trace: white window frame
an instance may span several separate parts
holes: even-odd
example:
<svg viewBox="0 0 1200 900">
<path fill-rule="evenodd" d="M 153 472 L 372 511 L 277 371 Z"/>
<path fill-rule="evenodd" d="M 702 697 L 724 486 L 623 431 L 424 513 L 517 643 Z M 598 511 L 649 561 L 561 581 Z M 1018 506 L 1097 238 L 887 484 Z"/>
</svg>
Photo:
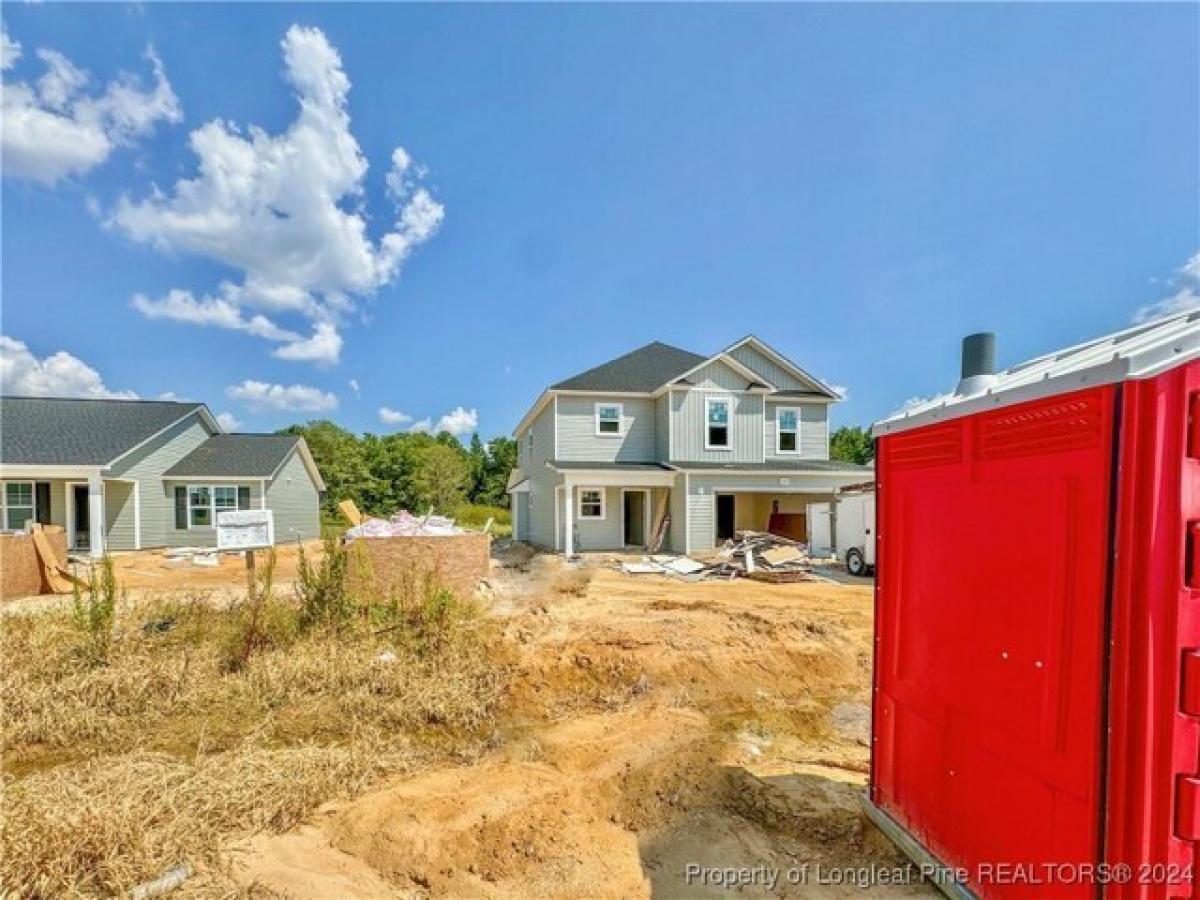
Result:
<svg viewBox="0 0 1200 900">
<path fill-rule="evenodd" d="M 187 520 L 187 530 L 209 528 L 214 530 L 217 526 L 216 516 L 219 511 L 235 511 L 239 509 L 238 502 L 238 492 L 240 487 L 247 486 L 243 484 L 186 484 L 188 505 Z M 218 490 L 233 491 L 233 507 L 223 507 L 218 508 L 216 504 L 216 494 Z M 208 508 L 210 521 L 208 525 L 193 525 L 192 510 Z M 192 503 L 192 491 L 202 489 L 209 493 L 207 505 Z"/>
<path fill-rule="evenodd" d="M 732 450 L 733 408 L 732 398 L 727 396 L 722 397 L 706 397 L 704 407 L 704 444 L 705 450 L 722 451 Z M 726 409 L 726 444 L 711 444 L 710 439 L 710 422 L 711 408 L 714 403 L 724 404 Z"/>
<path fill-rule="evenodd" d="M 776 438 L 776 446 L 775 450 L 777 455 L 799 455 L 801 451 L 801 411 L 799 407 L 781 407 L 776 408 L 775 424 Z M 795 450 L 784 450 L 781 446 L 781 439 L 783 432 L 780 423 L 780 417 L 783 412 L 792 412 L 795 417 Z"/>
<path fill-rule="evenodd" d="M 606 519 L 606 490 L 602 487 L 596 487 L 580 486 L 576 488 L 576 502 L 577 506 L 576 515 L 576 519 L 584 521 L 602 521 Z M 599 494 L 600 508 L 599 515 L 584 515 L 583 492 L 595 492 Z"/>
<path fill-rule="evenodd" d="M 598 401 L 594 405 L 594 426 L 596 436 L 608 438 L 620 437 L 625 434 L 625 425 L 624 408 L 623 403 L 615 403 Z M 618 430 L 615 432 L 603 432 L 600 427 L 601 421 L 600 411 L 602 407 L 605 408 L 615 408 L 617 411 L 617 420 Z"/>
<path fill-rule="evenodd" d="M 8 524 L 8 512 L 10 508 L 8 501 L 8 485 L 26 485 L 30 488 L 30 505 L 20 504 L 10 507 L 14 509 L 30 509 L 30 515 L 26 521 L 37 521 L 37 498 L 36 483 L 31 480 L 5 480 L 2 484 L 2 491 L 0 491 L 0 523 L 2 531 L 11 532 L 19 531 L 23 528 L 10 528 Z"/>
</svg>

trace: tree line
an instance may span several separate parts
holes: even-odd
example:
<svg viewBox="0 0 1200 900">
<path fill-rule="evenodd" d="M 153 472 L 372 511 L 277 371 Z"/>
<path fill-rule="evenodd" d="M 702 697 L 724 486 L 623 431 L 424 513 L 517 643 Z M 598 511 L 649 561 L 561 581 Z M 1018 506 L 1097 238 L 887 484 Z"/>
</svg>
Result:
<svg viewBox="0 0 1200 900">
<path fill-rule="evenodd" d="M 507 480 L 518 456 L 515 440 L 498 436 L 485 444 L 476 433 L 465 447 L 456 437 L 444 432 L 437 435 L 410 432 L 382 435 L 367 433 L 359 436 L 329 420 L 316 420 L 287 427 L 280 432 L 304 437 L 327 487 L 322 503 L 324 513 L 329 517 L 337 516 L 337 502 L 352 499 L 363 512 L 384 517 L 404 508 L 420 514 L 432 507 L 438 513 L 453 515 L 465 503 L 502 507 L 508 507 Z"/>
<path fill-rule="evenodd" d="M 465 503 L 506 508 L 510 504 L 506 489 L 509 476 L 517 461 L 517 442 L 503 435 L 484 443 L 476 433 L 466 447 L 452 434 L 405 433 L 357 435 L 328 420 L 317 420 L 284 428 L 281 433 L 303 435 L 327 486 L 322 505 L 327 516 L 337 516 L 337 502 L 351 498 L 364 513 L 387 516 L 402 508 L 421 513 L 431 508 L 440 513 L 452 514 Z M 870 463 L 874 457 L 874 444 L 868 430 L 857 426 L 844 426 L 835 430 L 830 437 L 830 455 L 833 459 L 862 464 Z"/>
</svg>

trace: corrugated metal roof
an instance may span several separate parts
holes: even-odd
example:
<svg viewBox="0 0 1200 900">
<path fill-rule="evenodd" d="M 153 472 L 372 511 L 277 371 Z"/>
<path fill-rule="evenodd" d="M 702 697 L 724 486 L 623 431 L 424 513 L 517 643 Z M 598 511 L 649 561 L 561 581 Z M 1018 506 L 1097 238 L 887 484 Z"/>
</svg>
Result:
<svg viewBox="0 0 1200 900">
<path fill-rule="evenodd" d="M 271 477 L 301 439 L 295 435 L 249 434 L 223 434 L 211 436 L 163 474 L 167 478 L 206 477 L 231 476 L 261 478 Z"/>
<path fill-rule="evenodd" d="M 0 396 L 0 463 L 14 465 L 105 466 L 188 414 L 203 408 L 203 404 L 191 402 L 51 398 Z"/>
<path fill-rule="evenodd" d="M 987 409 L 995 408 L 1097 385 L 1150 377 L 1172 367 L 1200 357 L 1200 310 L 1169 316 L 1059 350 L 1024 362 L 997 373 L 984 389 L 971 394 L 959 395 L 949 392 L 903 409 L 875 423 L 873 433 L 877 435 L 894 433 L 938 421 L 944 421 Z"/>
<path fill-rule="evenodd" d="M 654 391 L 671 380 L 705 362 L 709 358 L 659 342 L 653 342 L 638 349 L 550 386 L 552 390 L 601 391 L 647 393 Z"/>
</svg>

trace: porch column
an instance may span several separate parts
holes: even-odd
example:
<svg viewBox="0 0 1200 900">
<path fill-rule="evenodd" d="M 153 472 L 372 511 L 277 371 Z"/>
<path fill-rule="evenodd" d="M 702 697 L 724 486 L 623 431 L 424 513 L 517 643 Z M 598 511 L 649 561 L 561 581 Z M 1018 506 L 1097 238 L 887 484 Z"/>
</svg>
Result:
<svg viewBox="0 0 1200 900">
<path fill-rule="evenodd" d="M 105 551 L 106 537 L 104 530 L 105 515 L 104 508 L 104 487 L 102 477 L 96 473 L 89 476 L 88 483 L 89 518 L 89 539 L 90 555 L 94 558 L 99 558 L 103 556 Z"/>
<path fill-rule="evenodd" d="M 574 517 L 573 504 L 573 498 L 574 484 L 569 480 L 564 481 L 564 517 L 565 521 L 564 534 L 564 555 L 567 559 L 573 556 L 573 521 Z"/>
</svg>

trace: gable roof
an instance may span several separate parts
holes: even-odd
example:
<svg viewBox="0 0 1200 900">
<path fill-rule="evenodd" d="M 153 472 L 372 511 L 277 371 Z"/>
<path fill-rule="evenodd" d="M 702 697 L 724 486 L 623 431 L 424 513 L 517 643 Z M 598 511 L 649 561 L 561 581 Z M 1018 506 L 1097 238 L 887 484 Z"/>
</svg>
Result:
<svg viewBox="0 0 1200 900">
<path fill-rule="evenodd" d="M 211 418 L 203 404 L 194 402 L 79 399 L 0 396 L 0 463 L 14 465 L 106 466 L 185 417 L 201 410 Z"/>
<path fill-rule="evenodd" d="M 672 380 L 706 362 L 709 358 L 659 342 L 653 342 L 624 355 L 552 385 L 550 390 L 575 390 L 580 391 L 650 393 Z"/>
<path fill-rule="evenodd" d="M 217 477 L 230 476 L 264 478 L 272 476 L 300 440 L 300 436 L 265 434 L 222 434 L 211 436 L 165 472 L 163 477 Z"/>
</svg>

